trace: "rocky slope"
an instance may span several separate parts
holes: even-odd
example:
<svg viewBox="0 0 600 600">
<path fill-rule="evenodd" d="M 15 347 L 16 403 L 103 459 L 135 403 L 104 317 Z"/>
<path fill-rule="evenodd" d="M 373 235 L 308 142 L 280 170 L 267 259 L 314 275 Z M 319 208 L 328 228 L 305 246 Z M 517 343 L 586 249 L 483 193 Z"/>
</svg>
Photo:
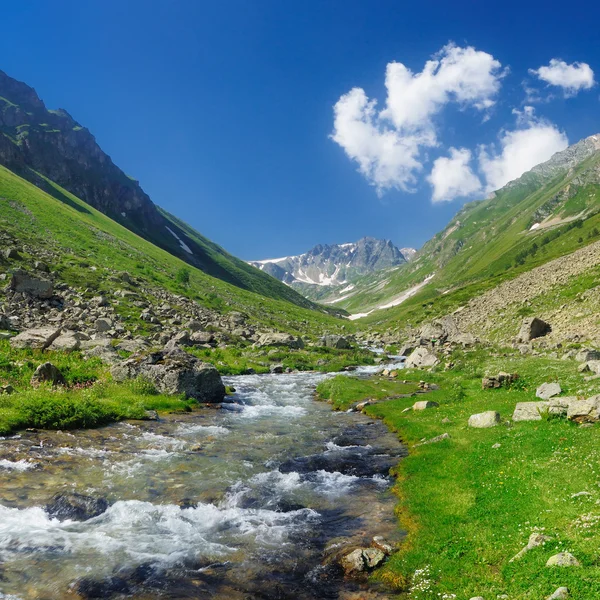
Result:
<svg viewBox="0 0 600 600">
<path fill-rule="evenodd" d="M 251 290 L 272 298 L 282 298 L 305 307 L 311 306 L 304 298 L 289 288 L 256 271 L 154 204 L 138 182 L 124 173 L 99 146 L 91 132 L 80 124 L 64 109 L 48 110 L 34 89 L 0 71 L 0 163 L 68 205 L 75 206 L 71 200 L 56 187 L 58 185 L 132 231 L 183 260 L 211 275 L 245 289 Z"/>
<path fill-rule="evenodd" d="M 316 299 L 326 303 L 334 303 L 351 294 L 354 282 L 361 276 L 377 272 L 404 264 L 413 258 L 416 250 L 409 248 L 398 249 L 391 241 L 365 237 L 354 243 L 323 245 L 319 244 L 306 253 L 299 255 L 273 259 L 250 261 L 251 265 L 293 287 L 309 298 Z"/>
</svg>

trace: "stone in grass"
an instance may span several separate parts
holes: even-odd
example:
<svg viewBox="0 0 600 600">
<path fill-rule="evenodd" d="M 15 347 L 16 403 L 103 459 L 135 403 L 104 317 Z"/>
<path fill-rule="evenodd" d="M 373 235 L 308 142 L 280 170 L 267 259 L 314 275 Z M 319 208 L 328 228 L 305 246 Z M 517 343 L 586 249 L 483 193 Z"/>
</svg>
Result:
<svg viewBox="0 0 600 600">
<path fill-rule="evenodd" d="M 559 587 L 553 594 L 546 599 L 549 600 L 565 600 L 570 597 L 569 596 L 569 591 L 567 587 Z"/>
<path fill-rule="evenodd" d="M 547 560 L 546 567 L 576 567 L 581 566 L 579 562 L 571 553 L 567 552 L 562 552 L 552 556 Z"/>
<path fill-rule="evenodd" d="M 539 386 L 536 391 L 536 397 L 537 397 L 543 400 L 547 400 L 551 398 L 560 394 L 562 390 L 559 383 L 554 382 L 552 383 L 545 383 Z"/>
<path fill-rule="evenodd" d="M 543 412 L 548 410 L 548 402 L 542 401 L 540 402 L 525 402 L 517 403 L 512 418 L 512 420 L 516 422 L 523 421 L 541 421 Z"/>
<path fill-rule="evenodd" d="M 500 422 L 500 414 L 496 411 L 486 411 L 486 412 L 475 414 L 470 416 L 468 423 L 469 426 L 475 428 L 489 428 L 497 426 Z"/>
<path fill-rule="evenodd" d="M 432 401 L 419 401 L 413 404 L 413 410 L 418 411 L 432 408 L 439 407 L 439 403 Z"/>
<path fill-rule="evenodd" d="M 378 566 L 385 560 L 385 553 L 381 550 L 377 548 L 359 548 L 342 557 L 340 563 L 346 575 L 356 575 L 361 574 Z"/>
<path fill-rule="evenodd" d="M 53 386 L 66 384 L 65 378 L 57 367 L 50 362 L 46 362 L 37 367 L 31 379 L 30 383 L 33 387 L 37 387 L 43 383 L 49 383 Z"/>
<path fill-rule="evenodd" d="M 529 551 L 537 547 L 541 546 L 552 539 L 548 536 L 535 532 L 530 535 L 527 545 L 520 550 L 509 562 L 512 562 L 521 558 Z"/>
</svg>

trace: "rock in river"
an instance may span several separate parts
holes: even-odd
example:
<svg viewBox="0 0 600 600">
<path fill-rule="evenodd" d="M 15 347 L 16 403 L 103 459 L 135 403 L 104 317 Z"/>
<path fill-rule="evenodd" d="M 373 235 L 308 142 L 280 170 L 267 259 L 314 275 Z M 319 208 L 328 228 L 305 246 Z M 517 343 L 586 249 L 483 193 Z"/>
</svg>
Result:
<svg viewBox="0 0 600 600">
<path fill-rule="evenodd" d="M 76 493 L 57 493 L 46 506 L 45 510 L 51 518 L 55 518 L 61 521 L 67 520 L 84 521 L 97 516 L 105 512 L 108 507 L 108 502 L 103 498 L 96 498 Z"/>
</svg>

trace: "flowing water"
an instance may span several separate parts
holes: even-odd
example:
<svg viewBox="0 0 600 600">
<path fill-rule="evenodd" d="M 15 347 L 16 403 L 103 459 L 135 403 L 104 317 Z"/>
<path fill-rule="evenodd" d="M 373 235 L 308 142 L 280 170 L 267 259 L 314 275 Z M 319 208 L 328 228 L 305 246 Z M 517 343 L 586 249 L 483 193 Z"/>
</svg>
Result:
<svg viewBox="0 0 600 600">
<path fill-rule="evenodd" d="M 0 442 L 0 598 L 58 600 L 77 598 L 152 598 L 283 599 L 350 598 L 363 584 L 344 580 L 335 560 L 327 564 L 329 549 L 368 543 L 376 534 L 396 543 L 399 535 L 393 512 L 394 502 L 388 470 L 405 451 L 383 425 L 358 414 L 338 413 L 313 399 L 314 388 L 324 375 L 308 373 L 227 378 L 226 384 L 236 386 L 235 403 L 223 405 L 220 410 L 205 409 L 152 422 L 121 423 L 95 430 L 71 432 L 27 432 Z M 109 506 L 101 515 L 84 521 L 52 519 L 44 508 L 54 494 L 69 491 L 107 499 Z"/>
</svg>

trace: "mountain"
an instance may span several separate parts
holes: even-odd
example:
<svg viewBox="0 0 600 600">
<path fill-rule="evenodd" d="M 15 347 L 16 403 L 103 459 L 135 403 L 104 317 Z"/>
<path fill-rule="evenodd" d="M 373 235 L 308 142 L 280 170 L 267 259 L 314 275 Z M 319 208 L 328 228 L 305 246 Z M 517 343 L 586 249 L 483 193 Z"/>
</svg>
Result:
<svg viewBox="0 0 600 600">
<path fill-rule="evenodd" d="M 383 280 L 375 274 L 364 278 L 351 297 L 337 305 L 366 317 L 366 323 L 387 326 L 400 320 L 418 322 L 430 316 L 461 307 L 470 299 L 551 261 L 600 240 L 600 134 L 591 136 L 569 147 L 484 199 L 465 204 L 445 228 L 425 244 L 411 263 L 405 267 L 386 274 Z"/>
<path fill-rule="evenodd" d="M 250 261 L 249 264 L 293 287 L 308 297 L 329 303 L 352 290 L 354 281 L 361 276 L 399 266 L 412 259 L 417 250 L 410 248 L 398 249 L 391 241 L 365 237 L 354 243 L 323 245 L 319 244 L 304 254 L 273 259 Z"/>
<path fill-rule="evenodd" d="M 82 211 L 60 188 L 62 188 L 138 235 L 208 274 L 239 287 L 275 299 L 282 299 L 309 308 L 315 308 L 295 291 L 252 268 L 154 204 L 136 180 L 126 175 L 99 146 L 91 132 L 80 124 L 64 109 L 48 110 L 33 88 L 12 78 L 0 70 L 0 164 L 42 189 L 64 203 Z"/>
</svg>

